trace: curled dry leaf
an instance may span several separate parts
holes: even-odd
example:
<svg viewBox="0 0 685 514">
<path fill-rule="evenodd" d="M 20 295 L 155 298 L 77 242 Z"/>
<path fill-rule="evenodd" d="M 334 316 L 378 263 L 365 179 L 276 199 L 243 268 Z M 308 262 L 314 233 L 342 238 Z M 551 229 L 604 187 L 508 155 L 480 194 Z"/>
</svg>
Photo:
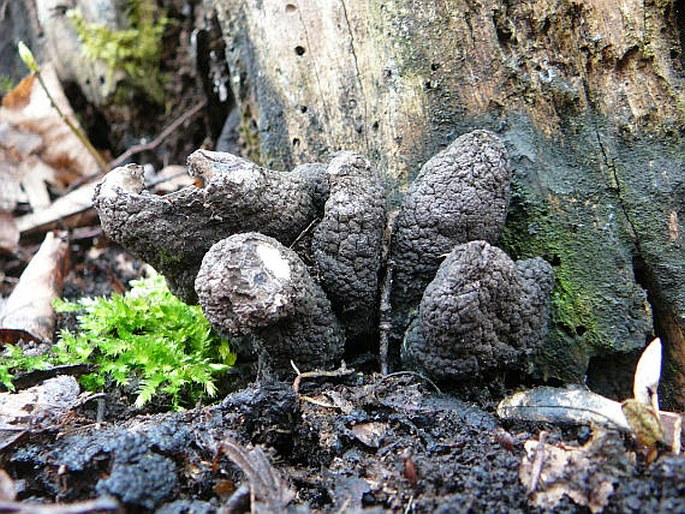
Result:
<svg viewBox="0 0 685 514">
<path fill-rule="evenodd" d="M 258 446 L 249 451 L 230 438 L 226 438 L 220 444 L 219 451 L 227 455 L 245 474 L 249 481 L 252 504 L 251 512 L 274 514 L 284 512 L 287 505 L 293 499 L 294 495 L 284 482 L 279 472 L 273 467 L 264 453 Z M 240 487 L 236 494 L 240 494 Z"/>
<path fill-rule="evenodd" d="M 21 391 L 17 393 L 0 392 L 0 429 L 16 429 L 30 430 L 43 428 L 60 421 L 77 402 L 80 390 L 79 386 L 75 378 L 71 376 L 61 376 L 47 380 L 41 384 Z"/>
<path fill-rule="evenodd" d="M 655 412 L 659 412 L 658 389 L 661 374 L 662 346 L 660 339 L 656 338 L 649 344 L 643 352 L 638 362 L 634 376 L 633 387 L 633 391 L 634 399 L 643 404 L 651 406 Z"/>
<path fill-rule="evenodd" d="M 582 447 L 576 447 L 559 444 L 549 444 L 541 440 L 530 440 L 525 443 L 526 454 L 519 469 L 519 477 L 522 483 L 531 490 L 529 500 L 535 506 L 545 509 L 553 509 L 565 495 L 572 499 L 576 504 L 588 507 L 592 513 L 602 512 L 614 490 L 614 483 L 630 469 L 630 463 L 618 433 L 598 429 L 594 431 L 592 439 Z"/>
<path fill-rule="evenodd" d="M 515 419 L 567 424 L 586 424 L 593 423 L 603 425 L 608 424 L 626 431 L 630 428 L 619 403 L 580 387 L 570 386 L 564 389 L 543 386 L 517 393 L 502 400 L 497 408 L 497 415 L 503 419 Z"/>
<path fill-rule="evenodd" d="M 55 321 L 55 317 L 52 302 L 61 293 L 69 249 L 69 244 L 65 233 L 48 233 L 39 250 L 23 272 L 17 285 L 7 300 L 0 322 L 0 342 L 15 343 L 22 339 L 43 342 L 52 341 Z"/>
<path fill-rule="evenodd" d="M 653 447 L 659 442 L 664 441 L 664 432 L 658 415 L 651 406 L 634 399 L 631 399 L 623 401 L 622 408 L 632 432 L 639 444 L 649 447 Z"/>
</svg>

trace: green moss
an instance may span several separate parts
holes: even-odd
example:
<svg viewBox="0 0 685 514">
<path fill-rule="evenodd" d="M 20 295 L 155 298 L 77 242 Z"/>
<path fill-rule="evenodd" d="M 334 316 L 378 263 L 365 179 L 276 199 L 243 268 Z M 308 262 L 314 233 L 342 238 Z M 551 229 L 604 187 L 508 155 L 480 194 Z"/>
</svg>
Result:
<svg viewBox="0 0 685 514">
<path fill-rule="evenodd" d="M 577 246 L 566 239 L 570 237 L 555 222 L 553 214 L 543 205 L 530 200 L 519 194 L 514 194 L 510 215 L 498 242 L 499 246 L 515 259 L 523 259 L 541 256 L 554 265 L 555 277 L 554 285 L 551 295 L 550 319 L 551 323 L 550 339 L 555 342 L 572 338 L 582 342 L 583 346 L 601 344 L 603 337 L 598 328 L 598 321 L 593 309 L 593 294 L 578 280 L 579 274 L 573 265 L 583 260 L 573 253 Z"/>
<path fill-rule="evenodd" d="M 7 346 L 0 362 L 0 380 L 7 388 L 12 389 L 12 373 L 21 370 L 29 371 L 64 364 L 90 363 L 97 367 L 96 371 L 80 378 L 82 386 L 90 390 L 100 390 L 108 384 L 134 389 L 137 394 L 136 405 L 142 406 L 154 397 L 168 399 L 173 407 L 193 405 L 204 396 L 214 396 L 218 390 L 214 381 L 234 364 L 235 358 L 227 341 L 220 338 L 214 333 L 198 306 L 188 306 L 169 293 L 162 276 L 157 275 L 150 278 L 134 282 L 132 290 L 126 295 L 115 295 L 111 298 L 84 299 L 77 302 L 57 302 L 56 311 L 77 313 L 79 328 L 77 332 L 64 331 L 49 353 L 27 357 L 19 346 Z"/>
<path fill-rule="evenodd" d="M 156 16 L 156 6 L 151 0 L 129 0 L 127 12 L 130 28 L 125 30 L 113 30 L 105 25 L 87 22 L 78 10 L 69 10 L 68 15 L 82 42 L 85 57 L 92 61 L 99 60 L 107 64 L 110 74 L 107 82 L 111 82 L 115 72 L 120 71 L 124 72 L 133 88 L 144 93 L 159 105 L 164 102 L 164 92 L 162 86 L 163 77 L 160 71 L 160 56 L 163 35 L 169 20 L 165 15 Z"/>
</svg>

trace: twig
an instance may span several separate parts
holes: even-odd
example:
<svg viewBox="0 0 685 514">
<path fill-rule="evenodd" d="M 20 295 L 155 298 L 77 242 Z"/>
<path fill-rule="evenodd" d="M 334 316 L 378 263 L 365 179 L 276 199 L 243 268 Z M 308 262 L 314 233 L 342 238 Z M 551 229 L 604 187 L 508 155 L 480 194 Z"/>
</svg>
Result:
<svg viewBox="0 0 685 514">
<path fill-rule="evenodd" d="M 165 139 L 181 125 L 207 105 L 207 100 L 203 99 L 175 120 L 168 126 L 156 137 L 151 142 L 135 145 L 129 148 L 115 159 L 111 161 L 106 169 L 112 169 L 121 165 L 132 156 L 147 150 L 152 150 L 159 146 Z M 88 174 L 75 182 L 70 186 L 69 191 L 70 191 L 99 176 L 100 172 Z"/>
<path fill-rule="evenodd" d="M 289 246 L 290 249 L 293 249 L 296 244 L 300 242 L 300 241 L 311 229 L 314 225 L 320 221 L 320 219 L 316 218 L 315 219 L 311 221 L 309 225 L 303 230 Z"/>
<path fill-rule="evenodd" d="M 70 118 L 68 118 L 54 100 L 45 83 L 40 71 L 36 69 L 35 73 L 41 86 L 48 97 L 52 106 L 57 112 L 60 117 L 93 157 L 103 172 L 110 170 L 107 163 L 102 156 L 94 147 L 90 141 L 86 136 L 74 123 Z"/>
<path fill-rule="evenodd" d="M 384 381 L 389 378 L 399 376 L 408 375 L 412 375 L 418 377 L 427 382 L 439 393 L 442 393 L 441 389 L 430 379 L 424 375 L 414 371 L 407 370 L 395 372 L 382 376 L 380 380 L 376 384 L 376 386 Z"/>
<path fill-rule="evenodd" d="M 388 355 L 389 353 L 389 336 L 392 329 L 392 308 L 390 300 L 390 294 L 392 286 L 394 264 L 390 258 L 390 250 L 394 225 L 399 211 L 396 210 L 389 213 L 387 217 L 386 226 L 383 233 L 382 256 L 382 260 L 385 264 L 385 268 L 383 280 L 381 284 L 379 311 L 379 335 L 380 339 L 379 356 L 380 360 L 381 374 L 387 375 L 389 371 Z"/>
<path fill-rule="evenodd" d="M 80 141 L 94 158 L 102 170 L 106 172 L 109 168 L 105 160 L 93 146 L 83 132 L 68 118 L 57 104 L 43 79 L 39 66 L 31 50 L 23 41 L 19 41 L 17 45 L 18 54 L 29 69 L 38 79 L 40 85 L 50 102 L 52 106 L 71 131 Z"/>
<path fill-rule="evenodd" d="M 381 296 L 379 312 L 380 362 L 380 370 L 382 375 L 388 375 L 389 369 L 388 359 L 389 347 L 389 335 L 392 328 L 390 293 L 392 284 L 393 266 L 392 261 L 388 261 L 386 266 L 385 275 L 381 288 Z"/>
<path fill-rule="evenodd" d="M 355 373 L 355 370 L 350 368 L 348 369 L 345 364 L 344 361 L 339 369 L 331 371 L 312 371 L 301 373 L 292 360 L 291 364 L 297 374 L 297 375 L 293 382 L 293 389 L 296 394 L 299 394 L 300 383 L 304 379 L 308 378 L 331 377 L 338 377 L 347 376 Z"/>
<path fill-rule="evenodd" d="M 335 405 L 304 395 L 300 395 L 299 398 L 302 400 L 324 408 L 338 409 L 339 407 Z"/>
<path fill-rule="evenodd" d="M 546 431 L 541 431 L 539 437 L 539 441 L 536 448 L 535 453 L 531 475 L 531 482 L 528 491 L 530 495 L 536 491 L 541 474 L 544 463 L 545 454 L 544 449 L 546 441 L 547 435 Z"/>
<path fill-rule="evenodd" d="M 411 495 L 409 499 L 406 507 L 404 511 L 404 514 L 408 514 L 414 510 L 414 495 Z"/>
<path fill-rule="evenodd" d="M 119 166 L 132 156 L 141 152 L 154 149 L 158 146 L 173 132 L 186 121 L 193 116 L 207 105 L 207 99 L 203 99 L 174 121 L 161 132 L 156 138 L 149 142 L 132 146 L 110 163 L 111 169 Z"/>
</svg>

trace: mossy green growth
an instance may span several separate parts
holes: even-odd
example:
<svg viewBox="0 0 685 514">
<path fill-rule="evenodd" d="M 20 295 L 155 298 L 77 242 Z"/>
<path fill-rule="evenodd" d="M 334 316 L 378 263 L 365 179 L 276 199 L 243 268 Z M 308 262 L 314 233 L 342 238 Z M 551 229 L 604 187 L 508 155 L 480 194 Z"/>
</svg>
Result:
<svg viewBox="0 0 685 514">
<path fill-rule="evenodd" d="M 508 219 L 498 242 L 499 246 L 515 259 L 522 259 L 541 256 L 554 265 L 555 276 L 554 285 L 551 295 L 550 322 L 550 332 L 549 337 L 553 344 L 574 339 L 585 347 L 601 346 L 606 337 L 601 334 L 593 303 L 593 296 L 578 279 L 583 274 L 573 267 L 580 260 L 575 253 L 579 246 L 563 239 L 570 236 L 561 230 L 554 214 L 549 211 L 549 206 L 535 201 L 515 191 L 512 196 L 512 205 Z"/>
<path fill-rule="evenodd" d="M 9 76 L 0 74 L 0 95 L 4 95 L 10 92 L 14 89 L 15 85 L 14 80 Z"/>
<path fill-rule="evenodd" d="M 86 58 L 92 61 L 99 60 L 107 64 L 110 74 L 108 82 L 112 81 L 114 73 L 118 71 L 124 72 L 133 88 L 143 92 L 158 104 L 164 103 L 164 92 L 162 86 L 163 77 L 160 71 L 160 57 L 164 32 L 170 21 L 165 15 L 157 16 L 154 2 L 147 0 L 129 0 L 127 12 L 130 28 L 123 30 L 114 30 L 102 24 L 88 22 L 78 10 L 70 10 L 67 14 L 79 36 L 83 44 L 83 51 Z"/>
<path fill-rule="evenodd" d="M 174 408 L 190 405 L 205 396 L 213 397 L 217 391 L 215 381 L 235 363 L 235 355 L 231 350 L 228 342 L 214 333 L 198 306 L 188 306 L 170 293 L 162 276 L 157 275 L 133 282 L 133 288 L 125 295 L 115 295 L 110 298 L 83 299 L 77 302 L 56 301 L 56 310 L 60 312 L 76 312 L 79 324 L 79 332 L 62 331 L 59 339 L 49 354 L 32 357 L 24 356 L 20 348 L 9 346 L 0 365 L 0 382 L 12 390 L 11 370 L 33 370 L 61 364 L 91 363 L 97 366 L 97 371 L 81 377 L 82 386 L 89 390 L 101 390 L 107 382 L 125 386 L 131 384 L 137 386 L 136 406 L 142 406 L 158 395 L 169 398 Z"/>
</svg>

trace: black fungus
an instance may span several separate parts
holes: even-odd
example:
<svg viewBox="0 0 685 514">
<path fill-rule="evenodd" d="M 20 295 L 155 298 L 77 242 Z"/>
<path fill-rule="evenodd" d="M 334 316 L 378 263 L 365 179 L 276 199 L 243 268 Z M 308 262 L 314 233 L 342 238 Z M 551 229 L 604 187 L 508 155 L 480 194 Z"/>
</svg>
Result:
<svg viewBox="0 0 685 514">
<path fill-rule="evenodd" d="M 284 244 L 290 244 L 319 216 L 327 194 L 324 165 L 310 164 L 295 168 L 291 173 L 268 170 L 231 154 L 198 150 L 188 157 L 188 173 L 204 181 L 204 188 L 189 187 L 162 197 L 144 191 L 141 165 L 128 165 L 111 171 L 96 188 L 94 205 L 99 214 L 103 229 L 108 237 L 135 253 L 165 276 L 173 293 L 185 301 L 194 304 L 197 300 L 192 286 L 203 256 L 214 243 L 232 234 L 254 230 L 276 238 Z"/>
<path fill-rule="evenodd" d="M 515 263 L 501 250 L 484 241 L 474 241 L 456 247 L 442 263 L 435 278 L 427 287 L 421 301 L 417 316 L 406 333 L 402 350 L 404 363 L 439 379 L 454 378 L 459 379 L 472 378 L 493 370 L 513 368 L 520 364 L 523 358 L 539 347 L 547 333 L 549 298 L 553 278 L 551 265 L 539 258 Z"/>
<path fill-rule="evenodd" d="M 254 232 L 231 236 L 213 245 L 204 257 L 195 284 L 196 291 L 205 316 L 218 332 L 229 337 L 250 334 L 255 335 L 255 345 L 260 357 L 260 364 L 279 375 L 292 374 L 291 360 L 302 369 L 329 368 L 338 366 L 344 350 L 344 334 L 332 311 L 330 303 L 321 288 L 311 277 L 305 265 L 296 253 L 274 239 Z"/>
<path fill-rule="evenodd" d="M 353 337 L 361 334 L 374 332 L 377 319 L 379 276 L 381 265 L 381 247 L 386 215 L 385 194 L 380 175 L 365 159 L 351 152 L 339 152 L 333 158 L 326 171 L 330 193 L 325 205 L 323 218 L 314 231 L 311 246 L 318 278 L 348 336 Z"/>
<path fill-rule="evenodd" d="M 504 225 L 509 203 L 511 174 L 506 149 L 498 137 L 488 131 L 478 130 L 460 136 L 448 147 L 427 161 L 410 187 L 404 199 L 394 228 L 390 257 L 393 267 L 393 283 L 391 299 L 395 329 L 401 333 L 407 325 L 407 315 L 418 303 L 425 288 L 435 275 L 442 258 L 457 245 L 475 240 L 495 241 Z"/>
</svg>

